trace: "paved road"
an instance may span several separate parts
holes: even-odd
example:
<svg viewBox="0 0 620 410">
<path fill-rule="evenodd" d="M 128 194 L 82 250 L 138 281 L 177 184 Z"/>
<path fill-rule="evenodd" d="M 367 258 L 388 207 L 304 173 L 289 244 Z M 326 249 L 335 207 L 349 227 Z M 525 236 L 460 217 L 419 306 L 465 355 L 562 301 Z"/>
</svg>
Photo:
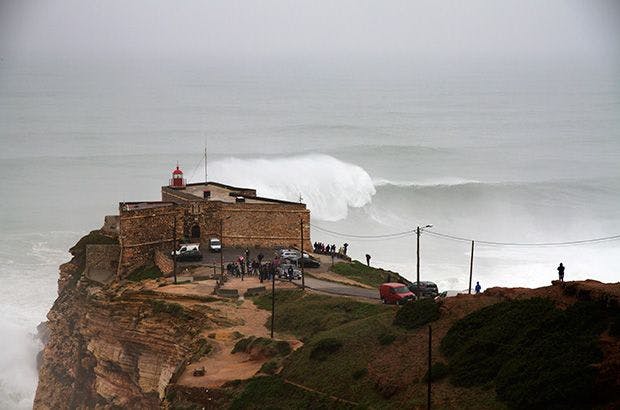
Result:
<svg viewBox="0 0 620 410">
<path fill-rule="evenodd" d="M 368 289 L 322 280 L 309 277 L 305 277 L 305 286 L 318 291 L 335 294 L 359 297 L 378 300 L 380 299 L 378 290 Z M 301 285 L 301 281 L 298 280 L 294 283 Z"/>
</svg>

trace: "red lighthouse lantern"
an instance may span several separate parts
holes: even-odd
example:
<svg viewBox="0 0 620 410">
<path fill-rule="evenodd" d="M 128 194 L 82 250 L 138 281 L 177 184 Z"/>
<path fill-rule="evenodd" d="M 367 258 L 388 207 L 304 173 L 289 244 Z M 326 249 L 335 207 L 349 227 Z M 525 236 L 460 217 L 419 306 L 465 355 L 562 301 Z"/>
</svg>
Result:
<svg viewBox="0 0 620 410">
<path fill-rule="evenodd" d="M 178 165 L 177 165 L 175 170 L 173 170 L 172 175 L 169 186 L 176 189 L 181 189 L 185 188 L 186 184 L 186 180 L 183 177 L 183 172 L 180 170 Z"/>
</svg>

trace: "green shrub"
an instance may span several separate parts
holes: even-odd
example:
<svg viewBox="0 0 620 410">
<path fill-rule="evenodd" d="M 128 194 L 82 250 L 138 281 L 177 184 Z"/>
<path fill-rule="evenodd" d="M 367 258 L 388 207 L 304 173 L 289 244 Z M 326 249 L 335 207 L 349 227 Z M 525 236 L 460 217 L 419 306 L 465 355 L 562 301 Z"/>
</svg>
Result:
<svg viewBox="0 0 620 410">
<path fill-rule="evenodd" d="M 366 376 L 368 372 L 368 370 L 367 368 L 364 368 L 356 370 L 352 373 L 352 377 L 354 380 L 358 380 Z"/>
<path fill-rule="evenodd" d="M 271 375 L 275 374 L 278 368 L 278 364 L 277 361 L 273 360 L 269 360 L 269 361 L 263 364 L 260 370 L 263 373 Z"/>
<path fill-rule="evenodd" d="M 600 361 L 603 357 L 597 345 L 599 334 L 609 326 L 610 319 L 608 310 L 595 302 L 578 302 L 563 311 L 556 308 L 551 300 L 536 298 L 532 299 L 504 302 L 484 308 L 471 314 L 454 324 L 441 342 L 441 348 L 444 354 L 449 357 L 449 370 L 452 382 L 458 386 L 473 386 L 494 382 L 497 397 L 512 407 L 530 408 L 587 407 L 596 395 L 592 393 L 597 369 L 591 365 Z"/>
<path fill-rule="evenodd" d="M 431 367 L 431 381 L 434 382 L 442 379 L 448 375 L 448 367 L 445 363 L 441 362 L 434 362 Z M 429 377 L 428 370 L 423 378 L 424 382 L 427 382 Z"/>
<path fill-rule="evenodd" d="M 186 312 L 183 306 L 177 303 L 172 302 L 168 302 L 161 300 L 151 300 L 151 305 L 154 313 L 158 314 L 159 313 L 166 313 L 179 318 L 187 318 L 190 316 Z"/>
<path fill-rule="evenodd" d="M 396 336 L 390 333 L 383 333 L 378 336 L 378 340 L 381 345 L 389 345 L 395 341 L 396 340 Z"/>
<path fill-rule="evenodd" d="M 274 357 L 278 356 L 282 357 L 290 354 L 292 350 L 289 343 L 285 341 L 278 341 L 266 338 L 250 336 L 251 337 L 244 338 L 238 341 L 233 348 L 232 353 L 244 352 L 249 353 L 254 348 L 258 347 L 266 357 Z"/>
<path fill-rule="evenodd" d="M 319 361 L 323 361 L 327 359 L 330 355 L 337 352 L 342 348 L 343 344 L 340 340 L 333 338 L 326 338 L 320 340 L 315 344 L 310 353 L 310 359 Z"/>
<path fill-rule="evenodd" d="M 398 310 L 393 323 L 396 325 L 409 329 L 415 329 L 438 319 L 440 315 L 439 310 L 439 305 L 432 299 L 420 299 L 422 300 L 408 302 Z"/>
</svg>

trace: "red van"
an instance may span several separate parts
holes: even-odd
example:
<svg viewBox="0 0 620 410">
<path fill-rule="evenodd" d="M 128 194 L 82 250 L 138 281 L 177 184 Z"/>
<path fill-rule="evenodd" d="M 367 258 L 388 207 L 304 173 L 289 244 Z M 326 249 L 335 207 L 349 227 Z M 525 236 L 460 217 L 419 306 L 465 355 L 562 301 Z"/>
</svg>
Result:
<svg viewBox="0 0 620 410">
<path fill-rule="evenodd" d="M 380 296 L 382 303 L 389 304 L 403 304 L 411 300 L 415 300 L 416 296 L 410 291 L 406 285 L 399 283 L 385 283 L 380 285 L 379 290 Z"/>
</svg>

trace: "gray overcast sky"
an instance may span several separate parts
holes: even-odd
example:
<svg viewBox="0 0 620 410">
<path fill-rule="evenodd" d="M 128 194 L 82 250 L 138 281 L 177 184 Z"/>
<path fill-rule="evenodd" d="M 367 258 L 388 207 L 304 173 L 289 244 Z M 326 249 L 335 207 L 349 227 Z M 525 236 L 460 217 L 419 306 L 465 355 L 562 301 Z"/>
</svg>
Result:
<svg viewBox="0 0 620 410">
<path fill-rule="evenodd" d="M 223 1 L 98 0 L 94 1 L 74 0 L 56 1 L 0 0 L 0 53 L 4 56 L 31 56 L 50 54 L 76 57 L 109 56 L 241 56 L 256 57 L 271 56 L 372 55 L 383 54 L 396 55 L 480 56 L 539 57 L 572 56 L 616 60 L 620 46 L 620 1 L 496 0 L 436 1 L 362 1 L 281 1 L 277 0 Z"/>
</svg>

